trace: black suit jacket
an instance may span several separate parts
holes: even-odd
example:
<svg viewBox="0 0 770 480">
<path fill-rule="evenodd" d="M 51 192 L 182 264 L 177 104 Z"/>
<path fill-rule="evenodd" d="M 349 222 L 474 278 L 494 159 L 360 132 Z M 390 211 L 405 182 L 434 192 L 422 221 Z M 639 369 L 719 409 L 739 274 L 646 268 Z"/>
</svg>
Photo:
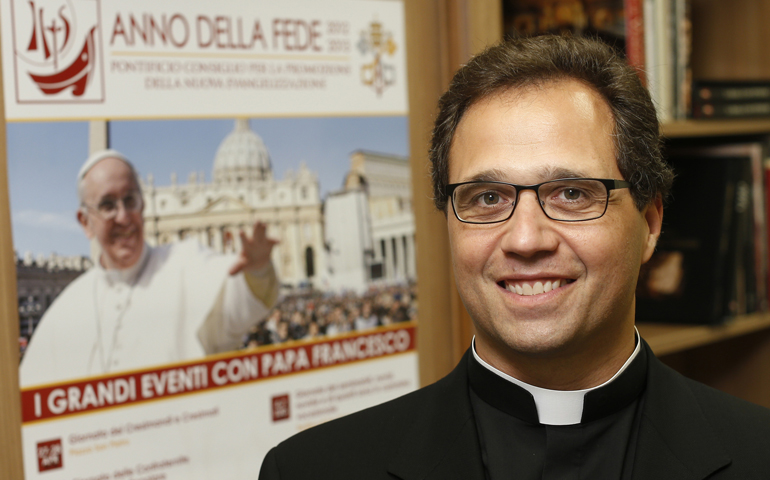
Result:
<svg viewBox="0 0 770 480">
<path fill-rule="evenodd" d="M 448 376 L 434 384 L 389 402 L 307 430 L 283 442 L 268 453 L 262 466 L 260 480 L 296 480 L 300 479 L 359 480 L 391 479 L 414 480 L 485 480 L 476 425 L 468 394 L 467 369 L 470 352 Z M 632 478 L 642 480 L 770 480 L 770 410 L 743 401 L 686 378 L 661 363 L 644 343 L 649 363 L 644 410 L 641 422 Z"/>
</svg>

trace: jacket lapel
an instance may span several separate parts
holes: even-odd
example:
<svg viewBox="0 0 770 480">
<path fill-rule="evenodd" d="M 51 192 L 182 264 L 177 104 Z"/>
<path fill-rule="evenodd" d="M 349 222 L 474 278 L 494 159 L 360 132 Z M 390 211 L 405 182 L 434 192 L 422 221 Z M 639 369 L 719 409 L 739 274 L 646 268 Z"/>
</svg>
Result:
<svg viewBox="0 0 770 480">
<path fill-rule="evenodd" d="M 731 459 L 720 443 L 700 409 L 700 405 L 697 398 L 681 376 L 660 362 L 645 343 L 648 353 L 649 362 L 644 411 L 641 421 L 635 461 L 633 478 L 640 480 L 653 479 L 660 480 L 701 480 L 730 463 Z"/>
<path fill-rule="evenodd" d="M 388 471 L 402 480 L 484 480 L 484 471 L 477 431 L 469 396 L 467 378 L 468 351 L 455 369 L 446 377 L 430 387 L 429 396 L 418 415 L 416 422 L 402 440 L 398 453 L 389 464 Z"/>
</svg>

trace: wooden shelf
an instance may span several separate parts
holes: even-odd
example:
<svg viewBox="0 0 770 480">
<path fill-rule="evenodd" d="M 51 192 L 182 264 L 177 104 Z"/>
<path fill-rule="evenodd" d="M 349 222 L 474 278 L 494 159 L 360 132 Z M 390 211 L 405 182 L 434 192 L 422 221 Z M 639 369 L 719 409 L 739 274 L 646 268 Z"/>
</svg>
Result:
<svg viewBox="0 0 770 480">
<path fill-rule="evenodd" d="M 672 122 L 662 125 L 662 133 L 665 138 L 678 138 L 712 136 L 746 135 L 770 133 L 770 118 L 763 118 L 761 119 L 706 120 L 689 120 Z"/>
<path fill-rule="evenodd" d="M 655 323 L 638 323 L 637 327 L 641 335 L 648 343 L 657 357 L 677 353 L 763 330 L 770 329 L 770 313 L 758 313 L 735 318 L 723 324 L 714 326 L 704 325 L 661 324 Z"/>
</svg>

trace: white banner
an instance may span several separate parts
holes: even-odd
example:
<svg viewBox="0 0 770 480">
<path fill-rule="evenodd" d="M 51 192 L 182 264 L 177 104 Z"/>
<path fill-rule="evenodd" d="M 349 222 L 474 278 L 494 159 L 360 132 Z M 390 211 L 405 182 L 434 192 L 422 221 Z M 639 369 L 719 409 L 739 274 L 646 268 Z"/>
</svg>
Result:
<svg viewBox="0 0 770 480">
<path fill-rule="evenodd" d="M 395 328 L 383 328 L 368 333 L 310 342 L 300 342 L 206 358 L 202 361 L 22 390 L 24 464 L 26 479 L 138 480 L 255 479 L 265 453 L 282 439 L 311 426 L 399 396 L 417 388 L 417 354 L 415 350 L 415 328 L 413 324 L 404 324 Z"/>
<path fill-rule="evenodd" d="M 406 115 L 407 109 L 403 4 L 398 1 L 351 0 L 186 2 L 80 0 L 8 0 L 2 2 L 2 53 L 7 121 L 264 116 Z"/>
</svg>

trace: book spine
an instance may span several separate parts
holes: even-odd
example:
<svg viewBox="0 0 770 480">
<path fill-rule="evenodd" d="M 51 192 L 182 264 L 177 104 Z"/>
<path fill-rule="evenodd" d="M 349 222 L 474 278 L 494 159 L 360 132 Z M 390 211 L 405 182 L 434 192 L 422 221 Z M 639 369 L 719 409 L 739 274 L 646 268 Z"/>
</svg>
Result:
<svg viewBox="0 0 770 480">
<path fill-rule="evenodd" d="M 693 118 L 698 119 L 711 119 L 744 118 L 765 117 L 770 116 L 770 100 L 765 101 L 743 102 L 695 102 L 693 109 Z"/>
<path fill-rule="evenodd" d="M 655 12 L 655 21 L 658 26 L 656 30 L 657 71 L 658 117 L 661 123 L 670 122 L 674 117 L 674 62 L 676 57 L 674 52 L 675 44 L 672 33 L 672 0 L 655 0 L 654 4 Z"/>
<path fill-rule="evenodd" d="M 716 317 L 726 318 L 733 314 L 737 311 L 737 304 L 734 294 L 734 287 L 736 270 L 734 260 L 734 256 L 730 253 L 735 251 L 737 232 L 734 216 L 735 209 L 736 185 L 732 169 L 728 168 L 724 196 L 720 237 L 716 268 L 718 285 L 714 293 L 713 311 Z"/>
<path fill-rule="evenodd" d="M 637 71 L 643 83 L 647 85 L 647 79 L 645 73 L 645 44 L 644 5 L 644 0 L 624 0 L 625 18 L 626 52 L 627 60 Z"/>
<path fill-rule="evenodd" d="M 750 83 L 742 84 L 728 83 L 706 82 L 701 81 L 694 84 L 693 89 L 694 102 L 734 102 L 764 100 L 770 101 L 770 82 L 764 83 Z"/>
<path fill-rule="evenodd" d="M 765 245 L 766 249 L 765 253 L 765 257 L 762 262 L 761 266 L 764 270 L 764 277 L 766 281 L 767 288 L 766 292 L 767 296 L 765 301 L 764 310 L 767 310 L 770 305 L 770 268 L 768 265 L 768 261 L 770 258 L 770 232 L 768 231 L 770 224 L 770 158 L 766 156 L 763 161 L 764 171 L 764 181 L 765 187 L 764 191 L 765 195 L 765 217 L 763 220 L 765 239 Z"/>
<path fill-rule="evenodd" d="M 768 250 L 767 225 L 766 221 L 767 215 L 766 204 L 767 194 L 765 186 L 765 143 L 759 143 L 751 147 L 751 167 L 752 189 L 753 219 L 753 237 L 751 246 L 754 250 L 753 275 L 755 282 L 755 289 L 756 301 L 754 311 L 767 311 L 768 307 L 767 265 L 768 261 Z"/>
<path fill-rule="evenodd" d="M 750 162 L 732 162 L 736 171 L 736 192 L 734 205 L 735 211 L 735 243 L 732 249 L 734 269 L 732 287 L 732 298 L 734 310 L 729 313 L 734 316 L 746 314 L 756 310 L 756 282 L 754 265 L 756 261 L 753 245 L 754 237 L 754 212 L 752 178 L 752 166 Z"/>
<path fill-rule="evenodd" d="M 657 37 L 655 21 L 655 4 L 656 0 L 643 0 L 644 41 L 645 45 L 645 70 L 647 82 L 647 86 L 654 105 L 658 109 L 660 104 L 659 97 L 658 62 L 657 45 Z"/>
<path fill-rule="evenodd" d="M 676 71 L 676 119 L 686 119 L 691 111 L 692 87 L 692 72 L 690 60 L 691 56 L 692 37 L 691 32 L 691 0 L 675 0 L 675 35 L 677 46 Z"/>
</svg>

